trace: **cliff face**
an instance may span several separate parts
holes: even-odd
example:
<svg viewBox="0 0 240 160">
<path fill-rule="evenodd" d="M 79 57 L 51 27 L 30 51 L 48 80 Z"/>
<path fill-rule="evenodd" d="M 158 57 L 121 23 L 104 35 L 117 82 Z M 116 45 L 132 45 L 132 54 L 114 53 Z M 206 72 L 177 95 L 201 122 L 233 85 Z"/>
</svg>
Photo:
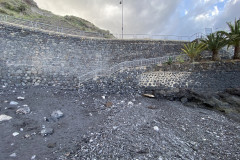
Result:
<svg viewBox="0 0 240 160">
<path fill-rule="evenodd" d="M 39 8 L 36 2 L 32 0 L 0 0 L 0 13 L 10 15 L 19 18 L 31 20 L 49 24 L 65 28 L 75 29 L 90 32 L 96 32 L 102 34 L 106 38 L 113 38 L 113 36 L 109 31 L 103 30 L 99 28 L 92 23 L 88 21 L 78 17 L 72 16 L 59 16 L 54 14 L 50 12 Z"/>
</svg>

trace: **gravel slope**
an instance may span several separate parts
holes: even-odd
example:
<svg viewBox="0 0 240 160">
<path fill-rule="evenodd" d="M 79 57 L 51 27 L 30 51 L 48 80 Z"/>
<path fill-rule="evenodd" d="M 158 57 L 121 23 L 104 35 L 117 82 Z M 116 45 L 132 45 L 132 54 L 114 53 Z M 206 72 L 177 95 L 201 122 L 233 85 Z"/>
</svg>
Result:
<svg viewBox="0 0 240 160">
<path fill-rule="evenodd" d="M 151 99 L 137 95 L 105 95 L 98 93 L 87 93 L 79 95 L 76 91 L 69 91 L 52 88 L 33 87 L 29 88 L 13 88 L 7 87 L 0 89 L 0 115 L 4 114 L 12 117 L 11 120 L 0 122 L 0 160 L 11 159 L 40 159 L 92 159 L 157 159 L 155 160 L 167 159 L 240 159 L 240 124 L 226 117 L 220 113 L 202 108 L 193 108 L 184 106 L 179 102 L 175 102 L 164 100 Z M 16 110 L 26 103 L 32 111 L 29 114 L 23 115 L 16 114 Z M 64 113 L 64 117 L 56 121 L 52 120 L 50 115 L 55 110 L 60 110 Z M 39 134 L 43 128 L 50 128 L 54 129 L 54 133 L 45 137 Z M 15 106 L 9 104 L 12 100 L 20 103 Z M 26 97 L 21 101 L 15 99 L 19 96 Z M 104 105 L 108 102 L 110 102 L 109 108 Z M 11 135 L 15 132 L 19 132 L 17 136 Z"/>
</svg>

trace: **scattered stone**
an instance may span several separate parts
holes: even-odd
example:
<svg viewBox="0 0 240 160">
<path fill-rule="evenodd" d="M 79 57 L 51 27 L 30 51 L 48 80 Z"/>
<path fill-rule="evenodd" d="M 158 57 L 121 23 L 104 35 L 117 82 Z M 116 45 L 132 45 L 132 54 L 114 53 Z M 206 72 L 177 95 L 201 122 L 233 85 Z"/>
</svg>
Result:
<svg viewBox="0 0 240 160">
<path fill-rule="evenodd" d="M 63 112 L 59 111 L 61 110 L 55 110 L 57 111 L 53 111 L 51 115 L 51 116 L 53 120 L 57 120 L 63 117 L 64 116 Z"/>
<path fill-rule="evenodd" d="M 105 104 L 106 105 L 104 106 L 109 108 L 113 106 L 113 103 L 112 102 L 108 102 Z"/>
<path fill-rule="evenodd" d="M 27 134 L 23 136 L 25 137 L 23 138 L 30 138 L 32 136 L 28 134 Z"/>
<path fill-rule="evenodd" d="M 21 96 L 17 97 L 17 100 L 21 100 L 20 101 L 25 99 L 25 97 L 22 97 Z"/>
<path fill-rule="evenodd" d="M 154 130 L 158 132 L 159 130 L 158 126 L 154 126 L 154 128 L 153 126 Z"/>
<path fill-rule="evenodd" d="M 155 98 L 155 96 L 151 94 L 143 94 L 143 96 L 150 98 Z"/>
<path fill-rule="evenodd" d="M 105 100 L 107 98 L 105 96 L 101 96 L 103 97 L 101 98 Z"/>
<path fill-rule="evenodd" d="M 52 135 L 54 132 L 55 131 L 51 128 L 46 128 L 41 130 L 41 135 L 44 137 L 50 135 Z"/>
<path fill-rule="evenodd" d="M 22 128 L 20 128 L 20 131 L 23 132 L 25 130 Z"/>
<path fill-rule="evenodd" d="M 18 102 L 12 101 L 11 100 L 10 105 L 18 105 Z"/>
<path fill-rule="evenodd" d="M 93 141 L 93 139 L 90 139 L 89 142 L 92 143 Z"/>
<path fill-rule="evenodd" d="M 118 127 L 117 126 L 113 126 L 113 128 L 115 131 Z"/>
<path fill-rule="evenodd" d="M 133 106 L 134 105 L 133 102 L 129 101 L 131 102 L 128 102 L 128 106 Z"/>
<path fill-rule="evenodd" d="M 14 137 L 19 135 L 19 133 L 17 132 L 15 132 L 12 134 Z"/>
<path fill-rule="evenodd" d="M 31 158 L 31 160 L 34 160 L 36 157 L 36 155 L 33 155 Z"/>
<path fill-rule="evenodd" d="M 11 120 L 12 118 L 12 117 L 5 115 L 0 115 L 0 122 L 7 121 Z"/>
<path fill-rule="evenodd" d="M 31 111 L 29 107 L 25 107 L 17 109 L 16 114 L 29 114 L 30 112 Z"/>
<path fill-rule="evenodd" d="M 55 148 L 56 146 L 56 142 L 54 143 L 50 143 L 46 146 L 49 148 Z"/>
<path fill-rule="evenodd" d="M 17 156 L 16 153 L 13 153 L 9 156 L 12 157 L 16 157 Z"/>
<path fill-rule="evenodd" d="M 44 117 L 44 120 L 47 122 L 49 122 L 49 119 L 46 117 Z"/>
</svg>

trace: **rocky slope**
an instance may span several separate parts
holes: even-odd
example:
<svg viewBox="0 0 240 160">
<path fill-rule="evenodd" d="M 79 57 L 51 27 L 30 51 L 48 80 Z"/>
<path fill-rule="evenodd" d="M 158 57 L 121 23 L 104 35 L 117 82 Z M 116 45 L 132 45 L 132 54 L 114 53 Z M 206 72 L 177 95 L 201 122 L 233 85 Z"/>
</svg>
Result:
<svg viewBox="0 0 240 160">
<path fill-rule="evenodd" d="M 55 26 L 60 26 L 65 28 L 76 29 L 91 32 L 95 32 L 103 34 L 105 38 L 113 38 L 113 35 L 108 31 L 100 29 L 90 22 L 81 18 L 73 16 L 64 16 L 64 17 L 56 15 L 48 11 L 41 9 L 37 6 L 37 3 L 32 0 L 0 0 L 0 14 L 5 14 L 20 18 L 41 22 L 54 25 Z"/>
</svg>

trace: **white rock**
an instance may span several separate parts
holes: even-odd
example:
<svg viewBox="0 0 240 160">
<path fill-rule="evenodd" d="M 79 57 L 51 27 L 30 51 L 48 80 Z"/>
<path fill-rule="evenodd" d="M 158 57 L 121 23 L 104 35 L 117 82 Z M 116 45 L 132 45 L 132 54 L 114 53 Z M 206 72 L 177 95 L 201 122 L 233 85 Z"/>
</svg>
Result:
<svg viewBox="0 0 240 160">
<path fill-rule="evenodd" d="M 16 114 L 29 114 L 30 112 L 30 108 L 28 107 L 25 107 L 17 109 Z"/>
<path fill-rule="evenodd" d="M 117 126 L 113 126 L 113 128 L 115 131 L 118 127 Z"/>
<path fill-rule="evenodd" d="M 31 158 L 31 160 L 34 160 L 36 157 L 36 155 L 33 155 Z"/>
<path fill-rule="evenodd" d="M 11 100 L 10 105 L 18 105 L 18 102 L 12 101 Z"/>
<path fill-rule="evenodd" d="M 46 129 L 42 129 L 40 133 L 41 135 L 45 137 L 46 136 L 50 135 L 54 133 L 54 130 L 51 128 L 44 128 Z"/>
<path fill-rule="evenodd" d="M 22 128 L 20 128 L 20 131 L 23 132 L 25 130 Z"/>
<path fill-rule="evenodd" d="M 7 121 L 12 119 L 12 117 L 5 115 L 0 115 L 0 122 L 5 121 Z"/>
<path fill-rule="evenodd" d="M 62 114 L 64 113 L 59 110 L 55 110 L 57 111 L 53 111 L 51 115 L 51 116 L 54 120 L 62 118 L 64 114 Z"/>
<path fill-rule="evenodd" d="M 19 133 L 17 132 L 15 132 L 12 134 L 14 137 L 19 135 Z"/>
<path fill-rule="evenodd" d="M 153 127 L 155 131 L 159 131 L 159 130 L 158 126 L 155 126 Z"/>
<path fill-rule="evenodd" d="M 17 100 L 24 100 L 26 98 L 24 97 L 19 96 L 18 98 L 17 96 Z"/>
<path fill-rule="evenodd" d="M 105 99 L 107 97 L 103 96 L 102 95 L 102 99 Z"/>
<path fill-rule="evenodd" d="M 154 98 L 155 96 L 151 94 L 143 94 L 143 96 L 151 98 Z"/>
<path fill-rule="evenodd" d="M 12 157 L 16 157 L 17 156 L 16 153 L 13 153 L 9 156 Z"/>
<path fill-rule="evenodd" d="M 133 106 L 133 102 L 129 101 L 131 102 L 128 102 L 128 106 Z"/>
</svg>

